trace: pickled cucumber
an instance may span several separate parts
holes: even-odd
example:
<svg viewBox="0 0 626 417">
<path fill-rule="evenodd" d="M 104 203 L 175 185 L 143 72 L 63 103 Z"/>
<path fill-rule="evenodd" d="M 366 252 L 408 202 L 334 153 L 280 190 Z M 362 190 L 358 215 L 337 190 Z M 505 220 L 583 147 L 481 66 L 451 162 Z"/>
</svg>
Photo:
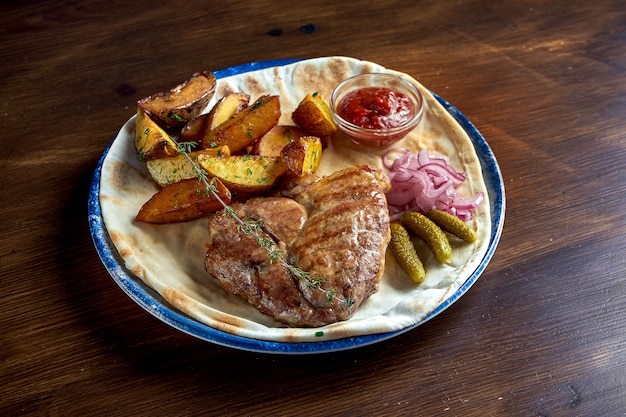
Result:
<svg viewBox="0 0 626 417">
<path fill-rule="evenodd" d="M 440 227 L 427 217 L 417 212 L 405 212 L 402 216 L 401 221 L 402 225 L 411 232 L 415 234 L 427 243 L 435 258 L 439 262 L 444 263 L 450 260 L 452 253 L 451 247 L 447 237 Z"/>
<path fill-rule="evenodd" d="M 466 242 L 471 243 L 475 242 L 477 239 L 477 235 L 473 228 L 457 217 L 447 212 L 440 210 L 431 210 L 425 214 L 430 219 L 443 230 L 451 234 L 460 238 Z"/>
<path fill-rule="evenodd" d="M 396 259 L 401 267 L 405 272 L 415 283 L 420 284 L 422 283 L 425 277 L 425 271 L 423 265 L 416 252 L 411 241 L 408 233 L 404 226 L 398 223 L 391 223 L 390 227 L 391 231 L 391 239 L 389 245 Z"/>
</svg>

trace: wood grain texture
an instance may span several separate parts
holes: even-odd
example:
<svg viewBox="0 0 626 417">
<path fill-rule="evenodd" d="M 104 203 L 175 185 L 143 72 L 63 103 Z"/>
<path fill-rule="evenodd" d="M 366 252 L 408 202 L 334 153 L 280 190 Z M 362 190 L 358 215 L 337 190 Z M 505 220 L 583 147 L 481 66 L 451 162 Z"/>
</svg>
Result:
<svg viewBox="0 0 626 417">
<path fill-rule="evenodd" d="M 429 1 L 339 2 L 335 1 L 181 2 L 63 1 L 0 2 L 0 101 L 2 184 L 0 195 L 0 415 L 171 415 L 272 416 L 276 415 L 623 416 L 626 411 L 626 260 L 626 170 L 626 9 L 620 1 Z M 301 358 L 249 353 L 205 343 L 165 325 L 134 304 L 109 277 L 93 247 L 86 218 L 88 186 L 99 157 L 143 96 L 172 87 L 197 70 L 215 70 L 252 61 L 347 54 L 408 73 L 461 110 L 488 140 L 502 169 L 507 193 L 507 216 L 502 240 L 490 265 L 472 289 L 448 310 L 424 325 L 391 340 L 350 351 Z M 314 34 L 300 29 L 306 24 L 316 25 Z"/>
</svg>

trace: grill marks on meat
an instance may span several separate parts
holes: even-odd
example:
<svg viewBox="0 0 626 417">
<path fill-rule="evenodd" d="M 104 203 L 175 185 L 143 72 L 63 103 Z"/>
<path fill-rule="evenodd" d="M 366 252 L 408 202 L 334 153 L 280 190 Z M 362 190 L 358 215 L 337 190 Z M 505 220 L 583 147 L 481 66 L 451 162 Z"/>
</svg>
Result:
<svg viewBox="0 0 626 417">
<path fill-rule="evenodd" d="M 338 172 L 331 176 L 310 184 L 293 198 L 307 209 L 309 217 L 302 230 L 300 237 L 293 245 L 292 251 L 299 267 L 316 277 L 323 277 L 322 289 L 334 291 L 343 296 L 332 301 L 333 308 L 339 311 L 339 320 L 347 319 L 351 314 L 340 305 L 342 299 L 350 299 L 354 301 L 353 310 L 357 309 L 361 302 L 377 291 L 380 277 L 384 269 L 384 255 L 389 239 L 389 220 L 385 192 L 388 188 L 388 179 L 382 172 L 370 167 L 357 167 Z M 328 304 L 324 291 L 310 289 L 302 282 L 298 282 L 300 289 L 315 307 L 324 309 Z"/>
<path fill-rule="evenodd" d="M 259 245 L 254 237 L 242 234 L 235 220 L 223 211 L 214 215 L 209 222 L 209 240 L 205 262 L 205 269 L 215 278 L 221 281 L 227 291 L 249 302 L 261 312 L 274 317 L 278 320 L 286 323 L 297 322 L 302 317 L 309 317 L 313 315 L 313 308 L 309 305 L 296 286 L 290 273 L 280 262 L 269 262 L 267 250 Z M 254 218 L 263 220 L 267 227 L 272 229 L 272 234 L 283 242 L 292 242 L 299 236 L 300 230 L 307 217 L 304 208 L 292 200 L 280 197 L 250 199 L 245 204 L 237 203 L 230 205 L 240 219 Z M 261 231 L 261 237 L 271 237 Z"/>
<path fill-rule="evenodd" d="M 241 219 L 251 218 L 261 219 L 273 236 L 277 238 L 288 262 L 309 274 L 315 285 L 309 280 L 295 279 L 282 263 L 268 261 L 267 250 L 261 247 L 253 237 L 243 235 L 234 219 L 220 211 L 209 220 L 209 241 L 205 263 L 206 271 L 220 281 L 228 291 L 246 300 L 262 312 L 292 326 L 319 326 L 350 318 L 364 300 L 377 291 L 384 268 L 385 253 L 389 239 L 389 219 L 385 195 L 390 183 L 384 173 L 370 166 L 358 166 L 341 171 L 313 182 L 308 178 L 284 192 L 282 197 L 253 198 L 244 203 L 236 203 L 231 206 Z"/>
</svg>

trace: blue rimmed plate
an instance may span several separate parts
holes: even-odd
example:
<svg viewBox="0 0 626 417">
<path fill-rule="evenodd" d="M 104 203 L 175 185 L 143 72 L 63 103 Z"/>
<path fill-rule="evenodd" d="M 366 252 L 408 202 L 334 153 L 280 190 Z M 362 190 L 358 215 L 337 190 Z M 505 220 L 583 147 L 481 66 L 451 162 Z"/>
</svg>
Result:
<svg viewBox="0 0 626 417">
<path fill-rule="evenodd" d="M 172 307 L 156 292 L 127 270 L 108 234 L 102 216 L 100 201 L 100 180 L 103 163 L 110 149 L 110 144 L 100 159 L 92 181 L 88 202 L 89 222 L 94 245 L 107 271 L 130 298 L 151 314 L 175 328 L 201 339 L 221 345 L 249 351 L 286 354 L 303 354 L 339 351 L 367 345 L 385 340 L 417 327 L 439 314 L 461 297 L 474 283 L 483 272 L 494 253 L 502 231 L 505 209 L 505 195 L 502 177 L 495 156 L 480 133 L 463 114 L 442 98 L 433 93 L 434 96 L 469 135 L 478 155 L 489 197 L 491 217 L 491 234 L 486 251 L 477 268 L 454 293 L 416 324 L 397 331 L 351 337 L 335 340 L 297 343 L 277 342 L 246 338 L 218 330 L 188 317 Z M 213 72 L 217 78 L 221 78 L 267 68 L 286 65 L 300 60 L 276 60 L 252 63 L 233 67 Z"/>
</svg>

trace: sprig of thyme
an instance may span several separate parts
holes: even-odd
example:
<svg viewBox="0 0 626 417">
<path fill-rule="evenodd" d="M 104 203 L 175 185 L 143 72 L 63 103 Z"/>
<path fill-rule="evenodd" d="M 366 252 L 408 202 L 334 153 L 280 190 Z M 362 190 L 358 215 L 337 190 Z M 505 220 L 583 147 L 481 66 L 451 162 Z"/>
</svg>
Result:
<svg viewBox="0 0 626 417">
<path fill-rule="evenodd" d="M 337 296 L 336 289 L 323 289 L 322 284 L 326 281 L 322 278 L 312 277 L 310 273 L 292 265 L 285 260 L 282 252 L 277 246 L 275 241 L 267 237 L 261 236 L 261 231 L 268 232 L 263 224 L 262 220 L 249 218 L 244 221 L 239 219 L 233 211 L 228 213 L 232 218 L 239 222 L 239 229 L 243 235 L 254 237 L 259 245 L 267 250 L 270 263 L 277 261 L 281 263 L 295 280 L 303 282 L 309 290 L 318 290 L 323 292 L 325 297 L 326 302 L 330 303 L 336 300 L 343 309 L 347 308 L 350 312 L 355 300 L 351 297 L 344 298 Z"/>
<path fill-rule="evenodd" d="M 325 296 L 325 300 L 329 303 L 335 300 L 338 301 L 341 308 L 348 309 L 350 312 L 355 301 L 352 297 L 338 297 L 335 289 L 323 289 L 322 284 L 326 281 L 322 278 L 311 277 L 310 273 L 292 265 L 285 260 L 281 251 L 277 246 L 274 240 L 261 234 L 261 231 L 273 236 L 263 223 L 262 220 L 250 218 L 243 220 L 239 217 L 231 207 L 223 201 L 217 192 L 217 188 L 215 184 L 215 178 L 208 179 L 208 173 L 193 160 L 189 155 L 198 144 L 195 142 L 177 142 L 172 138 L 176 145 L 178 152 L 186 158 L 191 165 L 197 177 L 205 186 L 205 193 L 214 197 L 222 206 L 227 214 L 238 223 L 239 231 L 246 236 L 250 236 L 254 238 L 259 245 L 268 251 L 268 258 L 270 262 L 279 261 L 287 270 L 295 280 L 304 282 L 309 290 L 318 290 L 323 292 Z"/>
<path fill-rule="evenodd" d="M 209 180 L 207 172 L 196 163 L 192 159 L 188 154 L 197 146 L 197 142 L 177 142 L 173 139 L 176 143 L 177 151 L 189 161 L 197 177 L 205 186 L 205 194 L 213 196 L 220 202 L 222 206 L 227 207 L 226 203 L 219 197 L 215 183 L 215 177 Z"/>
</svg>

